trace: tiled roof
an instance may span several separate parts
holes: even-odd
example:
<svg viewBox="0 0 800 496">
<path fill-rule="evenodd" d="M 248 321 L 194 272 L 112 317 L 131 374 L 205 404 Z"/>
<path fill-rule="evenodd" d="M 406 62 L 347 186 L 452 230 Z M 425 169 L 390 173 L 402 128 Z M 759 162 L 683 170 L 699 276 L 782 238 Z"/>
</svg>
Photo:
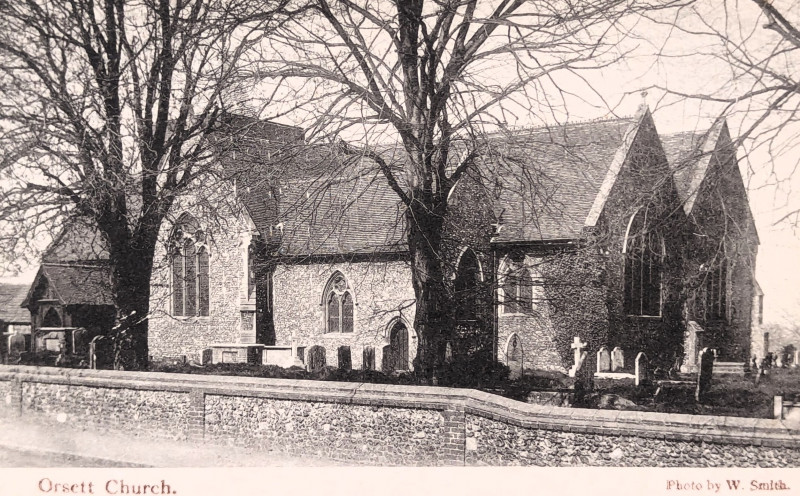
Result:
<svg viewBox="0 0 800 496">
<path fill-rule="evenodd" d="M 382 177 L 373 170 L 366 169 L 361 174 L 330 181 L 320 181 L 296 179 L 282 183 L 278 193 L 279 205 L 278 217 L 282 231 L 281 253 L 286 255 L 325 254 L 344 254 L 405 251 L 405 221 L 399 198 Z"/>
<path fill-rule="evenodd" d="M 704 174 L 705 170 L 701 166 L 702 149 L 708 134 L 708 129 L 703 131 L 690 131 L 661 136 L 662 143 L 668 162 L 674 173 L 675 183 L 680 199 L 684 204 L 692 194 L 692 185 L 697 182 L 698 176 Z"/>
<path fill-rule="evenodd" d="M 61 263 L 87 261 L 107 260 L 109 256 L 106 245 L 99 231 L 90 221 L 83 219 L 71 219 L 64 227 L 61 232 L 53 241 L 44 253 L 41 260 L 46 263 Z"/>
<path fill-rule="evenodd" d="M 510 136 L 500 146 L 504 157 L 503 164 L 488 163 L 494 168 L 500 182 L 500 202 L 503 209 L 501 230 L 495 238 L 495 242 L 527 242 L 540 240 L 573 239 L 579 236 L 613 159 L 623 142 L 624 135 L 633 121 L 630 117 L 563 125 L 536 129 Z"/>
<path fill-rule="evenodd" d="M 29 286 L 25 285 L 0 284 L 0 321 L 7 323 L 16 323 L 21 324 L 30 323 L 31 317 L 29 311 L 21 307 L 21 305 L 27 294 Z"/>
<path fill-rule="evenodd" d="M 345 156 L 332 147 L 315 147 L 286 153 L 283 160 L 270 159 L 267 166 L 252 153 L 227 165 L 225 169 L 237 176 L 237 190 L 258 229 L 266 236 L 277 236 L 279 224 L 282 229 L 282 253 L 289 255 L 343 254 L 406 250 L 404 215 L 399 199 L 370 160 L 358 160 L 360 167 L 344 166 Z M 499 185 L 503 228 L 495 240 L 499 242 L 518 242 L 578 237 L 612 161 L 633 119 L 625 118 L 546 127 L 492 136 L 487 147 L 490 158 L 483 158 L 481 166 L 485 180 Z M 390 164 L 402 157 L 395 145 L 385 145 L 377 150 Z"/>
<path fill-rule="evenodd" d="M 41 284 L 45 281 L 53 291 L 53 295 L 64 305 L 80 304 L 97 305 L 114 305 L 113 291 L 111 285 L 111 272 L 109 267 L 104 264 L 93 265 L 61 264 L 43 263 L 31 288 L 35 292 Z M 30 302 L 30 292 L 22 304 L 28 306 Z"/>
</svg>

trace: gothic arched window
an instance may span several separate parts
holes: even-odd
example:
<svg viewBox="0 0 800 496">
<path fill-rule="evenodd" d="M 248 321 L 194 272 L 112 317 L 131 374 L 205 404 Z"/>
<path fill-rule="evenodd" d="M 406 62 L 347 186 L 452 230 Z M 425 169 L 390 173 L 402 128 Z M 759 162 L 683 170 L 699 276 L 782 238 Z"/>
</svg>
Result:
<svg viewBox="0 0 800 496">
<path fill-rule="evenodd" d="M 171 238 L 170 261 L 172 276 L 172 316 L 209 316 L 209 255 L 208 248 L 205 243 L 205 235 L 194 218 L 188 214 L 184 214 L 176 224 Z"/>
<path fill-rule="evenodd" d="M 533 295 L 532 278 L 530 271 L 526 268 L 518 268 L 516 264 L 509 259 L 506 259 L 501 267 L 502 308 L 504 313 L 508 314 L 523 313 L 529 312 L 532 308 Z"/>
<path fill-rule="evenodd" d="M 655 232 L 647 229 L 647 209 L 642 209 L 633 216 L 629 225 L 624 247 L 625 258 L 624 289 L 624 307 L 626 314 L 642 316 L 661 316 L 661 289 L 662 269 L 664 254 L 664 247 L 661 237 Z"/>
<path fill-rule="evenodd" d="M 330 279 L 325 289 L 324 296 L 324 302 L 326 317 L 326 333 L 349 333 L 353 332 L 354 324 L 353 297 L 352 292 L 345 277 L 337 271 Z"/>
</svg>

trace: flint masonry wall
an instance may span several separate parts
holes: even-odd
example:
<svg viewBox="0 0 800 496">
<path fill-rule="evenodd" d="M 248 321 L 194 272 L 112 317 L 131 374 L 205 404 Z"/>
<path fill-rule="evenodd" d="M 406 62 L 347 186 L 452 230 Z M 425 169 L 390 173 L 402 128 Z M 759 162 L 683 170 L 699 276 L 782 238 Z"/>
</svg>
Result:
<svg viewBox="0 0 800 496">
<path fill-rule="evenodd" d="M 800 431 L 789 429 L 779 420 L 572 409 L 531 405 L 472 390 L 424 387 L 148 373 L 0 366 L 0 416 L 22 416 L 45 422 L 60 422 L 105 431 L 121 431 L 133 435 L 248 447 L 252 449 L 365 464 L 398 465 L 680 466 L 800 467 Z"/>
</svg>

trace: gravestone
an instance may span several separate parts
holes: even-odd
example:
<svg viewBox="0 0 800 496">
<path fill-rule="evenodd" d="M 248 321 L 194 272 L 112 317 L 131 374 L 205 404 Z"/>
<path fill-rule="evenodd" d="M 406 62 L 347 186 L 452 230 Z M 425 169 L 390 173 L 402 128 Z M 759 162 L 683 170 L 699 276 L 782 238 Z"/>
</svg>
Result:
<svg viewBox="0 0 800 496">
<path fill-rule="evenodd" d="M 695 399 L 699 402 L 703 400 L 711 385 L 715 355 L 714 350 L 705 347 L 701 352 L 699 358 L 699 368 Z"/>
<path fill-rule="evenodd" d="M 338 368 L 341 370 L 347 371 L 352 370 L 352 366 L 351 351 L 349 346 L 341 346 L 337 348 Z"/>
<path fill-rule="evenodd" d="M 597 353 L 597 372 L 609 372 L 612 370 L 611 363 L 611 355 L 606 346 L 602 346 Z"/>
<path fill-rule="evenodd" d="M 796 350 L 794 353 L 794 357 L 792 365 L 792 367 L 796 367 L 800 366 L 800 350 Z"/>
<path fill-rule="evenodd" d="M 635 385 L 638 386 L 645 385 L 649 383 L 651 379 L 650 374 L 650 364 L 648 358 L 644 352 L 640 352 L 637 356 L 635 360 Z"/>
<path fill-rule="evenodd" d="M 783 358 L 781 353 L 778 353 L 775 359 L 775 366 L 778 368 L 782 368 L 783 366 Z"/>
<path fill-rule="evenodd" d="M 364 347 L 362 354 L 362 370 L 375 370 L 375 351 L 373 347 Z"/>
<path fill-rule="evenodd" d="M 586 343 L 582 342 L 580 338 L 576 336 L 573 341 L 571 347 L 574 351 L 574 357 L 573 355 L 574 362 L 573 366 L 569 369 L 569 377 L 576 377 L 577 372 L 580 368 L 586 356 L 586 353 L 582 351 L 587 345 Z"/>
<path fill-rule="evenodd" d="M 72 333 L 72 342 L 73 346 L 72 353 L 79 355 L 85 355 L 88 350 L 88 331 L 84 328 L 77 328 Z"/>
<path fill-rule="evenodd" d="M 450 341 L 446 341 L 445 354 L 445 363 L 449 364 L 453 362 L 453 357 L 452 346 Z"/>
<path fill-rule="evenodd" d="M 113 363 L 113 351 L 112 344 L 110 340 L 101 335 L 97 335 L 89 342 L 89 368 L 96 369 L 104 368 Z"/>
<path fill-rule="evenodd" d="M 20 355 L 26 351 L 26 344 L 25 337 L 21 334 L 17 333 L 12 335 L 8 337 L 8 358 L 15 361 L 19 359 Z"/>
<path fill-rule="evenodd" d="M 584 402 L 585 396 L 593 390 L 593 384 L 594 372 L 587 360 L 588 352 L 582 350 L 577 366 L 574 377 L 573 388 L 575 396 L 574 398 L 576 403 L 580 404 Z"/>
<path fill-rule="evenodd" d="M 624 367 L 624 354 L 623 350 L 619 347 L 615 347 L 611 353 L 611 371 L 616 372 L 622 370 Z"/>
<path fill-rule="evenodd" d="M 321 346 L 315 345 L 310 348 L 308 352 L 308 359 L 307 370 L 310 372 L 318 372 L 322 370 L 326 365 L 326 352 L 325 348 Z"/>
</svg>

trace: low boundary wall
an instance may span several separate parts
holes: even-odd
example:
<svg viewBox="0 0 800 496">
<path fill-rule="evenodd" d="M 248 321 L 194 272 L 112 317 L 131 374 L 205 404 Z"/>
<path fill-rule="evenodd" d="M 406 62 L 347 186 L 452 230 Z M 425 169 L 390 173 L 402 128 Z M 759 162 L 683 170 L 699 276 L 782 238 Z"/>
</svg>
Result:
<svg viewBox="0 0 800 496">
<path fill-rule="evenodd" d="M 65 422 L 81 427 L 121 432 L 144 437 L 192 441 L 358 463 L 388 465 L 474 465 L 744 467 L 800 467 L 800 430 L 789 429 L 781 420 L 578 409 L 526 404 L 475 390 L 443 388 L 162 373 L 102 371 L 0 365 L 0 416 L 20 416 L 36 421 Z"/>
</svg>

